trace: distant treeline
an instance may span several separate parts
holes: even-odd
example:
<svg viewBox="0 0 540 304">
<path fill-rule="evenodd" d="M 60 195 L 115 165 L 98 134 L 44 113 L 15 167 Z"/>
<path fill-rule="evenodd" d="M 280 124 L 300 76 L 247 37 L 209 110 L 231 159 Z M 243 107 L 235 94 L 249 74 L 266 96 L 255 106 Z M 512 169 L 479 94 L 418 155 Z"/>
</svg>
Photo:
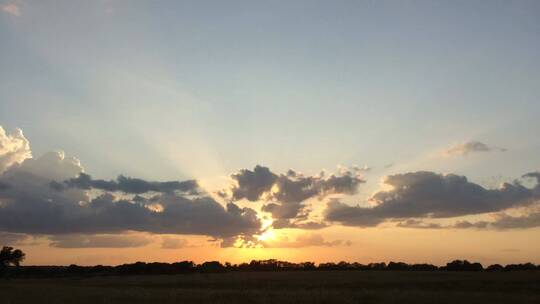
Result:
<svg viewBox="0 0 540 304">
<path fill-rule="evenodd" d="M 191 261 L 185 261 L 173 263 L 163 263 L 155 262 L 151 263 L 139 262 L 114 266 L 80 266 L 76 265 L 64 266 L 29 266 L 9 267 L 8 271 L 9 275 L 24 276 L 51 276 L 94 275 L 140 275 L 163 274 L 210 273 L 230 272 L 281 271 L 331 271 L 336 270 L 359 271 L 488 271 L 492 272 L 509 271 L 540 270 L 540 265 L 535 265 L 531 263 L 519 264 L 511 264 L 504 266 L 497 264 L 491 265 L 485 268 L 479 263 L 472 263 L 466 260 L 456 260 L 439 267 L 431 264 L 409 264 L 401 262 L 377 263 L 364 264 L 343 262 L 335 263 L 322 263 L 317 265 L 312 262 L 294 263 L 272 259 L 267 260 L 254 260 L 249 263 L 234 264 L 228 263 L 222 264 L 216 260 L 197 264 Z"/>
</svg>

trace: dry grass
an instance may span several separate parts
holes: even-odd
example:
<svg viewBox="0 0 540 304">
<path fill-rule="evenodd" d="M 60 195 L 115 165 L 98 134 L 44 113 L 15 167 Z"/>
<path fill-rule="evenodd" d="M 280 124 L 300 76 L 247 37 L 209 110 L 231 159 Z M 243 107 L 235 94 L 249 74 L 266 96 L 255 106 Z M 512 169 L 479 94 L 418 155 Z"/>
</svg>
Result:
<svg viewBox="0 0 540 304">
<path fill-rule="evenodd" d="M 163 276 L 98 277 L 82 278 L 40 279 L 14 279 L 0 281 L 0 304 L 21 303 L 188 303 L 384 303 L 457 303 L 461 304 L 472 303 L 528 303 L 540 303 L 540 272 L 467 273 L 445 272 L 384 272 L 338 271 L 324 272 L 287 272 L 202 274 Z"/>
</svg>

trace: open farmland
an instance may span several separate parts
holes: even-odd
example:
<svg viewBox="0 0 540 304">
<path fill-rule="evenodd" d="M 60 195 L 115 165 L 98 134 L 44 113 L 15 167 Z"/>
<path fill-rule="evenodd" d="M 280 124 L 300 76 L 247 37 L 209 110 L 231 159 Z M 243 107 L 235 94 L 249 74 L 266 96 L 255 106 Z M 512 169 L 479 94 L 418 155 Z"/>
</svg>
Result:
<svg viewBox="0 0 540 304">
<path fill-rule="evenodd" d="M 50 278 L 19 278 L 0 281 L 0 298 L 5 304 L 20 303 L 155 303 L 458 303 L 462 304 L 469 303 L 540 303 L 540 271 L 495 272 L 411 272 L 389 271 L 294 271 L 290 272 L 233 272 L 204 274 L 125 276 L 105 276 Z"/>
</svg>

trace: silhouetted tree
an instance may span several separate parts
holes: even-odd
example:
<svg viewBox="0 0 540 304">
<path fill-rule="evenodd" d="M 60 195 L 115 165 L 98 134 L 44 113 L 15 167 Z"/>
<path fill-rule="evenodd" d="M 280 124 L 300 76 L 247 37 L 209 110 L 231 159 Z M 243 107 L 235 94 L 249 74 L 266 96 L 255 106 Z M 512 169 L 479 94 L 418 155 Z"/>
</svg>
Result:
<svg viewBox="0 0 540 304">
<path fill-rule="evenodd" d="M 205 262 L 198 267 L 201 272 L 222 272 L 226 269 L 225 268 L 220 262 L 216 261 L 208 261 L 210 262 Z"/>
<path fill-rule="evenodd" d="M 504 269 L 504 267 L 502 265 L 498 264 L 492 264 L 494 265 L 490 265 L 485 269 L 488 271 L 503 271 Z"/>
<path fill-rule="evenodd" d="M 4 246 L 0 252 L 0 273 L 4 273 L 10 265 L 11 266 L 15 266 L 18 268 L 25 257 L 25 253 L 24 253 L 19 249 L 15 249 L 12 247 Z"/>
<path fill-rule="evenodd" d="M 515 271 L 530 270 L 534 270 L 538 268 L 533 264 L 531 263 L 526 263 L 524 264 L 510 264 L 505 266 L 504 269 L 504 270 L 509 271 Z"/>
<path fill-rule="evenodd" d="M 409 269 L 416 271 L 435 271 L 439 269 L 440 268 L 436 266 L 431 264 L 427 264 L 423 263 L 425 264 L 417 264 L 411 265 L 411 268 Z"/>
<path fill-rule="evenodd" d="M 386 263 L 382 262 L 380 263 L 372 263 L 368 264 L 369 269 L 374 270 L 386 270 Z"/>
<path fill-rule="evenodd" d="M 195 266 L 194 262 L 190 261 L 180 261 L 182 262 L 177 262 L 172 264 L 172 265 L 174 269 L 174 273 L 189 273 L 194 271 L 195 270 Z"/>
<path fill-rule="evenodd" d="M 223 265 L 217 261 L 212 261 L 197 265 L 190 261 L 184 261 L 173 263 L 165 263 L 155 262 L 151 263 L 139 262 L 114 266 L 105 266 L 101 265 L 91 266 L 80 266 L 76 265 L 64 266 L 20 266 L 15 274 L 22 276 L 35 276 L 39 277 L 72 276 L 118 275 L 145 275 L 168 274 L 212 273 L 235 271 L 245 272 L 256 271 L 339 271 L 345 270 L 350 271 L 483 271 L 481 263 L 472 263 L 466 260 L 455 260 L 440 268 L 431 264 L 410 264 L 399 262 L 361 264 L 356 262 L 352 263 L 342 261 L 338 263 L 333 262 L 316 265 L 312 262 L 305 262 L 295 263 L 273 259 L 267 260 L 254 260 L 249 263 L 233 264 L 227 263 Z M 4 262 L 0 263 L 1 271 L 20 264 L 25 254 L 10 247 L 4 247 L 0 254 Z M 540 266 L 530 263 L 512 264 L 504 266 L 497 264 L 488 266 L 485 271 L 540 271 Z"/>
<path fill-rule="evenodd" d="M 15 249 L 11 247 L 5 246 L 4 246 L 0 252 L 0 265 L 6 267 L 11 265 L 18 266 L 19 266 L 22 261 L 23 261 L 25 257 L 25 253 L 24 253 L 19 249 Z"/>
<path fill-rule="evenodd" d="M 391 261 L 387 266 L 387 270 L 396 270 L 400 271 L 409 270 L 411 266 L 405 263 L 401 262 L 395 262 Z"/>
<path fill-rule="evenodd" d="M 446 264 L 445 270 L 452 271 L 481 271 L 483 270 L 483 266 L 479 263 L 470 263 L 469 261 L 465 260 L 455 260 Z"/>
</svg>

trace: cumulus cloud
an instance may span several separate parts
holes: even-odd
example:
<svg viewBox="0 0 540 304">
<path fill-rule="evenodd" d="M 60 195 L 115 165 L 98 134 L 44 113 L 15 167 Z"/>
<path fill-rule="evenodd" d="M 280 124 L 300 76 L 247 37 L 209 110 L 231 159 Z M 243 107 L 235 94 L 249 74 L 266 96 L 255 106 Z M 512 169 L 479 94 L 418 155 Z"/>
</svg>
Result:
<svg viewBox="0 0 540 304">
<path fill-rule="evenodd" d="M 258 201 L 265 193 L 269 192 L 278 178 L 276 174 L 272 173 L 269 168 L 258 165 L 252 171 L 248 169 L 243 169 L 236 173 L 231 175 L 232 179 L 236 181 L 237 184 L 232 188 L 232 199 L 235 200 L 246 199 L 250 201 Z"/>
<path fill-rule="evenodd" d="M 3 5 L 0 5 L 0 9 L 4 12 L 18 17 L 21 16 L 21 12 L 19 4 L 19 1 L 13 1 Z"/>
<path fill-rule="evenodd" d="M 8 168 L 17 163 L 21 163 L 26 159 L 31 157 L 31 152 L 29 142 L 24 136 L 22 130 L 17 129 L 11 134 L 7 134 L 5 130 L 0 125 L 0 174 L 4 172 Z"/>
<path fill-rule="evenodd" d="M 64 151 L 57 151 L 53 152 L 48 152 L 37 158 L 26 158 L 20 165 L 10 168 L 6 174 L 6 175 L 10 176 L 18 174 L 27 174 L 43 179 L 49 179 L 53 181 L 61 181 L 72 177 L 81 174 L 84 170 L 79 160 L 73 157 L 66 157 Z"/>
<path fill-rule="evenodd" d="M 453 156 L 458 155 L 465 156 L 471 153 L 482 152 L 498 151 L 503 152 L 507 149 L 494 147 L 478 141 L 469 141 L 464 143 L 463 143 L 452 146 L 445 150 L 444 154 L 448 156 Z"/>
<path fill-rule="evenodd" d="M 269 248 L 291 248 L 314 247 L 329 247 L 344 246 L 348 246 L 352 245 L 352 241 L 346 240 L 347 241 L 342 240 L 326 241 L 321 234 L 302 234 L 291 240 L 286 237 L 280 238 L 276 240 L 265 242 L 263 242 L 264 247 Z"/>
<path fill-rule="evenodd" d="M 446 218 L 501 211 L 510 208 L 529 205 L 540 197 L 540 186 L 538 177 L 534 172 L 524 176 L 536 178 L 536 185 L 532 188 L 527 188 L 517 181 L 510 183 L 504 183 L 499 189 L 487 189 L 477 184 L 468 181 L 466 177 L 452 174 L 440 174 L 424 171 L 387 176 L 384 183 L 392 189 L 375 193 L 370 200 L 374 205 L 373 207 L 352 206 L 336 201 L 329 202 L 325 211 L 325 219 L 329 221 L 338 222 L 344 225 L 357 226 L 375 226 L 389 219 L 424 218 Z"/>
<path fill-rule="evenodd" d="M 291 170 L 284 174 L 275 174 L 269 168 L 257 165 L 253 170 L 243 169 L 231 176 L 235 183 L 230 190 L 232 201 L 243 199 L 250 201 L 262 201 L 269 202 L 262 207 L 263 211 L 271 213 L 274 219 L 306 219 L 309 212 L 304 202 L 311 198 L 317 198 L 321 199 L 333 194 L 346 194 L 350 195 L 355 194 L 359 185 L 365 182 L 359 174 L 366 169 L 355 167 L 348 169 L 342 169 L 336 174 L 332 174 L 328 175 L 323 172 L 321 174 L 313 176 L 306 176 L 301 173 Z"/>
<path fill-rule="evenodd" d="M 113 235 L 88 235 L 70 234 L 68 235 L 55 235 L 50 238 L 50 246 L 61 248 L 124 248 L 143 247 L 153 242 L 153 238 L 147 235 L 131 234 Z"/>
<path fill-rule="evenodd" d="M 153 233 L 206 235 L 223 240 L 224 245 L 239 237 L 249 238 L 260 230 L 261 223 L 255 211 L 249 208 L 242 208 L 231 202 L 224 207 L 206 194 L 192 191 L 197 187 L 196 181 L 149 182 L 141 179 L 122 177 L 112 181 L 95 180 L 85 173 L 78 159 L 66 157 L 63 152 L 51 152 L 37 158 L 27 158 L 31 153 L 24 148 L 29 145 L 20 132 L 12 136 L 3 136 L 3 151 L 8 151 L 0 155 L 0 164 L 11 164 L 0 176 L 0 231 L 12 233 L 21 233 L 46 235 L 89 234 L 115 234 L 127 231 L 133 231 Z M 25 155 L 19 157 L 13 155 Z"/>
<path fill-rule="evenodd" d="M 147 198 L 140 196 L 128 197 L 116 197 L 113 193 L 105 192 L 91 200 L 85 190 L 57 191 L 48 186 L 50 180 L 44 179 L 25 173 L 20 176 L 12 172 L 6 178 L 10 187 L 0 193 L 0 200 L 5 201 L 0 208 L 0 231 L 19 232 L 41 234 L 96 233 L 115 233 L 129 230 L 156 233 L 193 234 L 208 235 L 222 238 L 247 233 L 255 233 L 261 225 L 254 210 L 247 208 L 240 208 L 232 203 L 224 207 L 211 198 L 206 196 L 191 198 L 169 193 L 164 193 Z"/>
</svg>

